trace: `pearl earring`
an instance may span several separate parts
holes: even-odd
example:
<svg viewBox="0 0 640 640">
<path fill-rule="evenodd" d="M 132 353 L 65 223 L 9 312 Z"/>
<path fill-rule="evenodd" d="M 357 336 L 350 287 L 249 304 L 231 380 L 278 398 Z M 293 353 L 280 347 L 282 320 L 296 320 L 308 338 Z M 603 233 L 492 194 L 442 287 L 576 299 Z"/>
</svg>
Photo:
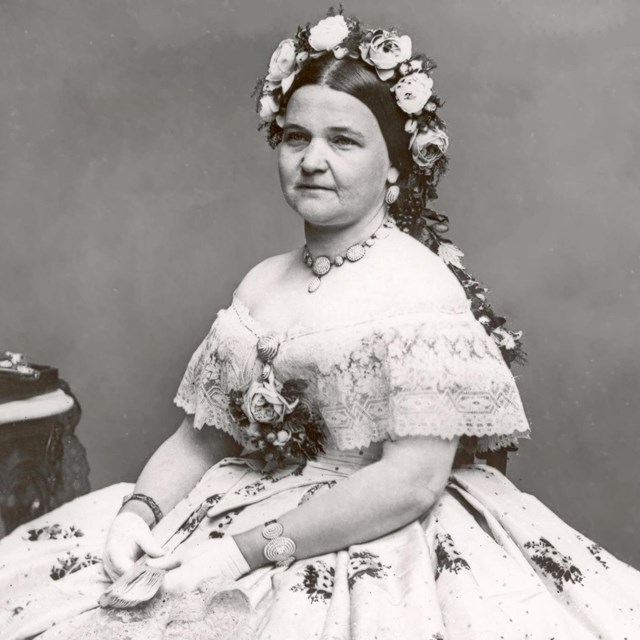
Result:
<svg viewBox="0 0 640 640">
<path fill-rule="evenodd" d="M 398 180 L 399 174 L 398 170 L 394 167 L 391 167 L 388 174 L 388 182 L 392 184 L 388 188 L 386 193 L 385 200 L 387 204 L 391 205 L 397 201 L 400 193 L 400 188 L 395 184 Z"/>
</svg>

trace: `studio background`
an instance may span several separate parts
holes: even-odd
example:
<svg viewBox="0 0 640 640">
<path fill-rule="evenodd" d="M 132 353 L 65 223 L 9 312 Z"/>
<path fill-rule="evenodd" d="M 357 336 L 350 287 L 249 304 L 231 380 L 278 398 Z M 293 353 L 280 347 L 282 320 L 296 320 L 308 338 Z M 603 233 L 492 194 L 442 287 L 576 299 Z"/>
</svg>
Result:
<svg viewBox="0 0 640 640">
<path fill-rule="evenodd" d="M 32 361 L 56 365 L 80 399 L 84 412 L 77 433 L 88 451 L 93 489 L 136 477 L 149 455 L 176 427 L 183 415 L 171 402 L 189 358 L 245 272 L 259 260 L 302 243 L 302 227 L 280 195 L 275 156 L 257 129 L 250 92 L 278 42 L 302 23 L 324 17 L 315 2 L 283 1 L 142 0 L 115 3 L 96 0 L 0 2 L 0 300 L 0 348 L 24 352 Z M 435 90 L 447 101 L 441 112 L 449 126 L 451 163 L 434 207 L 452 218 L 451 238 L 465 251 L 467 267 L 490 288 L 494 308 L 524 332 L 530 364 L 514 368 L 534 436 L 509 463 L 509 475 L 522 490 L 533 493 L 566 521 L 640 569 L 638 487 L 640 480 L 640 374 L 639 195 L 640 103 L 639 56 L 640 8 L 630 0 L 484 0 L 398 0 L 388 5 L 353 0 L 345 7 L 370 25 L 397 25 L 413 37 L 415 49 L 436 58 Z"/>
</svg>

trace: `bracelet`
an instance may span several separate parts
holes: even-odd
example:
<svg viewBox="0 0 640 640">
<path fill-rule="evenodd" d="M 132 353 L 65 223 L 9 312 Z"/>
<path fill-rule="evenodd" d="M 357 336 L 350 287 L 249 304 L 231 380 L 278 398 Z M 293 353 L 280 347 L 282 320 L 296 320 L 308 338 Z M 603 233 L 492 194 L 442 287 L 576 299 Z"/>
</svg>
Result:
<svg viewBox="0 0 640 640">
<path fill-rule="evenodd" d="M 262 536 L 268 541 L 264 548 L 263 553 L 267 560 L 274 563 L 276 567 L 283 567 L 288 568 L 295 560 L 294 556 L 296 549 L 295 542 L 290 538 L 283 536 L 284 530 L 283 525 L 275 520 L 266 523 L 262 532 Z"/>
<path fill-rule="evenodd" d="M 146 504 L 152 512 L 154 517 L 154 525 L 158 524 L 163 517 L 163 514 L 160 508 L 153 498 L 141 493 L 133 493 L 124 497 L 122 502 L 122 506 L 131 501 L 135 500 L 140 501 Z"/>
</svg>

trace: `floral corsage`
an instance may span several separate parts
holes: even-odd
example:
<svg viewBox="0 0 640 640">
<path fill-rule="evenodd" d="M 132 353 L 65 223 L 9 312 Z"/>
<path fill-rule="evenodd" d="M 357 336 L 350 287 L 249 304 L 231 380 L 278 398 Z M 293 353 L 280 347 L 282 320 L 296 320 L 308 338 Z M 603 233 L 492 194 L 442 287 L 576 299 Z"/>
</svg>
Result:
<svg viewBox="0 0 640 640">
<path fill-rule="evenodd" d="M 309 460 L 313 460 L 324 451 L 325 440 L 324 421 L 319 413 L 313 409 L 303 395 L 308 383 L 302 379 L 290 379 L 282 383 L 276 379 L 271 366 L 271 361 L 278 349 L 271 344 L 271 352 L 262 348 L 263 344 L 259 340 L 258 347 L 259 358 L 264 364 L 263 372 L 257 381 L 253 381 L 246 389 L 237 389 L 229 391 L 229 410 L 234 420 L 247 436 L 252 445 L 256 447 L 256 455 L 264 459 L 266 464 L 264 471 L 269 473 L 286 465 L 298 464 L 300 472 Z"/>
</svg>

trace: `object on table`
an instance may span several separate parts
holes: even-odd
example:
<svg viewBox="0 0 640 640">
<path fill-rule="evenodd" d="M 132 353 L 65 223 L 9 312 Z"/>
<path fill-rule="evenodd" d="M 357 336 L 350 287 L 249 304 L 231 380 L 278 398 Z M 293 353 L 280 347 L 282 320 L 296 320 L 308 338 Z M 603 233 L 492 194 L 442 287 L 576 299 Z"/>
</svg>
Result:
<svg viewBox="0 0 640 640">
<path fill-rule="evenodd" d="M 22 353 L 7 351 L 0 352 L 0 374 L 5 374 L 11 376 L 16 376 L 26 378 L 32 378 L 37 379 L 39 375 L 38 371 L 33 368 L 27 361 Z"/>
</svg>

